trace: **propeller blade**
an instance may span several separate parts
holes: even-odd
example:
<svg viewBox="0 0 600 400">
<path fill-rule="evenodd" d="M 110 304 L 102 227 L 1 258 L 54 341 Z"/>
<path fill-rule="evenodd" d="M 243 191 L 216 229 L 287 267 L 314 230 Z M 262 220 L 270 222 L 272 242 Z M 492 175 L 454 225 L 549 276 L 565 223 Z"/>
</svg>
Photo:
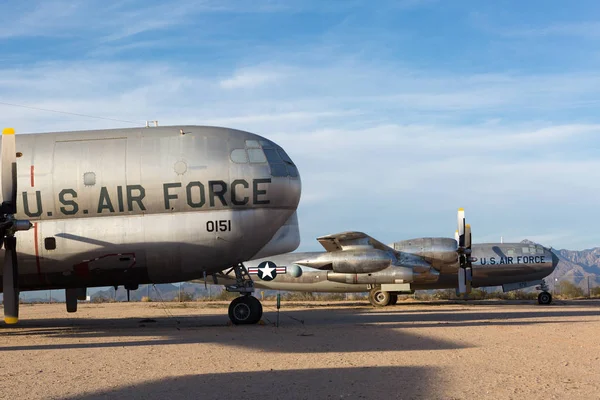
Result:
<svg viewBox="0 0 600 400">
<path fill-rule="evenodd" d="M 472 239 L 471 225 L 466 223 L 464 208 L 459 208 L 457 217 L 458 229 L 455 234 L 455 237 L 458 243 L 459 264 L 458 273 L 458 288 L 457 293 L 461 295 L 471 293 L 472 271 L 471 253 Z"/>
<path fill-rule="evenodd" d="M 465 273 L 466 289 L 466 293 L 470 293 L 471 291 L 472 285 L 471 287 L 472 279 L 472 267 L 468 266 L 470 267 L 465 268 Z"/>
<path fill-rule="evenodd" d="M 459 268 L 458 271 L 458 293 L 463 294 L 467 293 L 466 272 L 464 268 Z"/>
<path fill-rule="evenodd" d="M 459 247 L 464 247 L 465 241 L 465 213 L 463 208 L 459 208 L 458 211 L 457 217 L 459 242 Z"/>
<path fill-rule="evenodd" d="M 3 269 L 3 285 L 4 319 L 6 324 L 15 324 L 18 322 L 19 304 L 18 276 L 16 252 L 16 238 L 10 236 L 5 238 L 5 255 Z"/>
<path fill-rule="evenodd" d="M 1 181 L 1 201 L 4 203 L 10 204 L 10 209 L 7 213 L 16 214 L 16 154 L 15 131 L 13 128 L 5 128 L 2 133 L 2 145 L 0 155 L 0 163 L 1 173 L 0 177 Z"/>
<path fill-rule="evenodd" d="M 471 241 L 472 237 L 471 232 L 471 226 L 470 224 L 466 224 L 465 227 L 465 236 L 464 247 L 467 249 L 471 249 Z"/>
</svg>

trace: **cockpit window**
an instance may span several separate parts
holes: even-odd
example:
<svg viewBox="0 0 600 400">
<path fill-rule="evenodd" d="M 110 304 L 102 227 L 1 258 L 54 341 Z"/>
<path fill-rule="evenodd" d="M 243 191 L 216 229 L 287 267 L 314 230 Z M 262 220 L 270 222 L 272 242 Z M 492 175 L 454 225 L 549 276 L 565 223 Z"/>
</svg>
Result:
<svg viewBox="0 0 600 400">
<path fill-rule="evenodd" d="M 256 140 L 246 140 L 246 148 L 260 148 L 259 142 Z"/>
<path fill-rule="evenodd" d="M 234 149 L 231 153 L 231 160 L 235 163 L 239 163 L 241 164 L 248 163 L 248 156 L 245 149 Z"/>
<path fill-rule="evenodd" d="M 294 164 L 290 164 L 292 165 L 287 165 L 287 169 L 291 177 L 298 177 L 298 171 Z"/>
<path fill-rule="evenodd" d="M 241 164 L 249 162 L 253 164 L 268 163 L 270 167 L 272 176 L 277 177 L 284 177 L 289 176 L 296 179 L 299 176 L 297 168 L 284 150 L 270 141 L 264 140 L 259 141 L 255 140 L 245 140 L 245 149 L 233 149 L 230 155 L 232 162 Z"/>
<path fill-rule="evenodd" d="M 264 152 L 269 163 L 282 163 L 282 160 L 274 149 L 270 149 L 266 148 L 265 147 Z"/>
<path fill-rule="evenodd" d="M 258 148 L 258 149 L 251 148 L 247 150 L 250 162 L 251 163 L 263 163 L 267 161 L 262 149 Z"/>
<path fill-rule="evenodd" d="M 288 164 L 294 165 L 294 164 L 291 159 L 283 149 L 278 149 L 278 152 L 283 161 L 287 163 Z"/>
<path fill-rule="evenodd" d="M 544 249 L 542 247 L 538 246 L 536 248 L 536 253 L 539 254 L 544 254 Z"/>
<path fill-rule="evenodd" d="M 272 176 L 277 177 L 283 177 L 288 176 L 288 173 L 285 164 L 281 163 L 275 163 L 271 164 L 270 162 L 271 172 Z"/>
</svg>

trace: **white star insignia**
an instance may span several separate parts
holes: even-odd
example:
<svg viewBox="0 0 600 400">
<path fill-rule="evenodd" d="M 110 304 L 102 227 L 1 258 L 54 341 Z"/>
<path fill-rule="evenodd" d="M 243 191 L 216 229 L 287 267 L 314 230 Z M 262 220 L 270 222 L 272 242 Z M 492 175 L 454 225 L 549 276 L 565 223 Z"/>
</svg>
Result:
<svg viewBox="0 0 600 400">
<path fill-rule="evenodd" d="M 262 278 L 268 277 L 272 279 L 274 278 L 272 274 L 275 269 L 275 268 L 270 267 L 270 263 L 269 262 L 265 262 L 267 263 L 261 268 L 260 269 L 262 273 Z"/>
</svg>

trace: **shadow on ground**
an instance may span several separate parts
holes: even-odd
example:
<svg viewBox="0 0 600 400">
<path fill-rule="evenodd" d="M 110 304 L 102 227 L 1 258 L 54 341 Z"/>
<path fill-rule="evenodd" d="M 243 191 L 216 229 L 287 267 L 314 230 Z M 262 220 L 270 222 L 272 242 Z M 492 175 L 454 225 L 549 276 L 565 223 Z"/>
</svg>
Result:
<svg viewBox="0 0 600 400">
<path fill-rule="evenodd" d="M 318 308 L 287 311 L 283 310 L 280 315 L 280 327 L 276 328 L 271 323 L 276 320 L 276 312 L 267 307 L 264 316 L 265 325 L 249 326 L 230 326 L 225 312 L 207 315 L 193 315 L 194 309 L 189 310 L 192 315 L 181 317 L 164 316 L 145 321 L 139 318 L 92 319 L 74 318 L 39 320 L 22 320 L 17 328 L 0 328 L 0 352 L 38 350 L 170 345 L 209 343 L 250 348 L 270 352 L 298 353 L 333 352 L 374 352 L 452 349 L 470 347 L 464 340 L 458 343 L 422 335 L 418 328 L 431 327 L 451 327 L 496 326 L 565 323 L 583 323 L 588 319 L 573 321 L 573 317 L 588 317 L 597 320 L 600 310 L 596 307 L 530 307 L 526 306 L 521 310 L 496 304 L 497 307 L 466 307 L 462 309 L 434 308 L 422 303 L 419 307 L 390 307 L 382 309 L 363 308 Z M 36 343 L 41 339 L 56 339 L 51 343 Z"/>
<path fill-rule="evenodd" d="M 223 373 L 185 376 L 158 380 L 115 389 L 70 397 L 73 399 L 94 400 L 118 398 L 127 399 L 184 399 L 191 398 L 214 399 L 304 399 L 366 399 L 377 398 L 410 399 L 429 399 L 438 397 L 437 388 L 442 386 L 436 377 L 432 368 L 416 367 L 364 367 L 360 368 L 342 368 L 322 369 Z"/>
</svg>

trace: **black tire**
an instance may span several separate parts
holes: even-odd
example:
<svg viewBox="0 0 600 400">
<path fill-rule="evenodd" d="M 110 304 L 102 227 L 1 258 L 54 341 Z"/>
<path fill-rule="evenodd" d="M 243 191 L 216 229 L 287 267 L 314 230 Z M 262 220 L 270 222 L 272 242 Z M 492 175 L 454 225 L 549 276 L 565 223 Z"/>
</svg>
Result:
<svg viewBox="0 0 600 400">
<path fill-rule="evenodd" d="M 375 307 L 384 307 L 390 305 L 391 296 L 389 292 L 383 291 L 380 289 L 372 289 L 369 294 L 369 300 L 371 304 Z"/>
<path fill-rule="evenodd" d="M 552 295 L 548 292 L 541 292 L 538 296 L 538 303 L 541 305 L 547 305 L 551 304 L 552 300 Z"/>
<path fill-rule="evenodd" d="M 391 294 L 390 297 L 390 301 L 389 305 L 396 305 L 398 301 L 398 295 L 396 294 Z"/>
<path fill-rule="evenodd" d="M 263 312 L 262 305 L 259 300 L 252 296 L 240 296 L 230 303 L 228 315 L 232 323 L 236 325 L 244 325 L 255 324 L 260 321 Z"/>
</svg>

